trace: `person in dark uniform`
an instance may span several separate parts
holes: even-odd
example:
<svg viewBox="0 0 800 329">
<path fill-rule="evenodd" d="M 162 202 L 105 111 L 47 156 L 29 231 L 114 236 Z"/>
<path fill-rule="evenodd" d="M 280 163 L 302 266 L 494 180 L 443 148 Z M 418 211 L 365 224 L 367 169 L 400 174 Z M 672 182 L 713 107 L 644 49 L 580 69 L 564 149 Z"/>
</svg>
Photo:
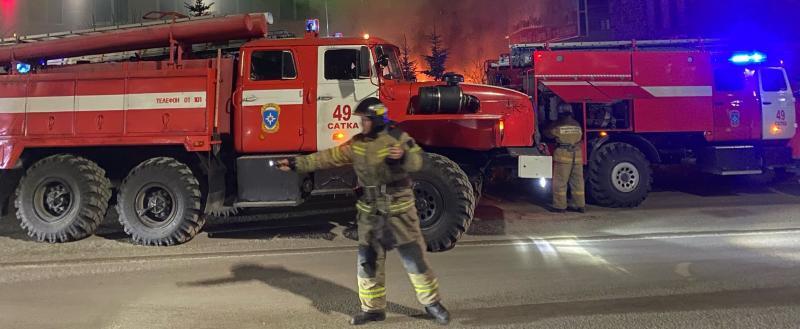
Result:
<svg viewBox="0 0 800 329">
<path fill-rule="evenodd" d="M 442 325 L 450 322 L 450 314 L 441 302 L 438 280 L 425 258 L 425 245 L 421 231 L 410 177 L 408 173 L 419 171 L 422 166 L 422 150 L 409 135 L 398 128 L 386 123 L 387 108 L 378 99 L 367 99 L 359 105 L 354 114 L 361 117 L 363 132 L 340 146 L 309 155 L 278 161 L 278 167 L 285 171 L 294 170 L 300 173 L 307 173 L 322 169 L 352 165 L 356 173 L 361 192 L 357 203 L 358 217 L 358 283 L 361 312 L 352 318 L 351 324 L 357 325 L 386 320 L 385 258 L 386 251 L 397 248 L 419 301 L 425 308 L 426 312 Z"/>
</svg>

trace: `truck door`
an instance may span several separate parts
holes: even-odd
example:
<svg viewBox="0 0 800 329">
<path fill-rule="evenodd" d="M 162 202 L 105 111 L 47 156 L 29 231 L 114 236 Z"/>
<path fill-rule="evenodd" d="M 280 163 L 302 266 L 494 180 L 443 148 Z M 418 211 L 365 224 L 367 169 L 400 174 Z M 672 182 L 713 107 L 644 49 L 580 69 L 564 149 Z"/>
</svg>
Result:
<svg viewBox="0 0 800 329">
<path fill-rule="evenodd" d="M 713 95 L 714 109 L 714 130 L 712 136 L 714 141 L 734 141 L 757 140 L 761 138 L 762 128 L 761 119 L 761 105 L 754 91 L 758 90 L 759 84 L 755 71 L 734 66 L 718 68 L 714 71 L 714 91 Z"/>
<path fill-rule="evenodd" d="M 791 139 L 795 133 L 796 116 L 795 109 L 795 99 L 790 89 L 787 75 L 783 68 L 776 67 L 762 68 L 759 73 L 761 103 L 763 122 L 762 138 L 766 140 L 774 140 Z"/>
<path fill-rule="evenodd" d="M 378 97 L 377 81 L 372 81 L 371 77 L 373 73 L 371 69 L 373 62 L 371 52 L 366 46 L 321 46 L 319 50 L 317 114 L 317 150 L 323 150 L 341 144 L 361 132 L 360 121 L 353 114 L 358 104 L 363 100 L 369 97 Z"/>
<path fill-rule="evenodd" d="M 301 149 L 303 142 L 302 127 L 305 89 L 303 72 L 297 68 L 297 50 L 291 47 L 281 48 L 261 48 L 247 49 L 244 53 L 242 73 L 241 115 L 238 119 L 241 130 L 241 150 L 247 153 L 270 152 L 295 152 Z"/>
</svg>

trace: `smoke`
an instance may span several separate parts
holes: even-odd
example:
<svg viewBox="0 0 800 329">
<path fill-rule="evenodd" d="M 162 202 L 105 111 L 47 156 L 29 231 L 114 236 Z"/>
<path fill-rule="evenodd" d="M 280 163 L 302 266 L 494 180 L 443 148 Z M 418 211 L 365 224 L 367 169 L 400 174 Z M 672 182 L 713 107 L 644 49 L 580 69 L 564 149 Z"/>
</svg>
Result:
<svg viewBox="0 0 800 329">
<path fill-rule="evenodd" d="M 495 58 L 500 54 L 508 51 L 508 41 L 505 37 L 509 34 L 513 17 L 517 17 L 521 8 L 529 8 L 534 4 L 545 0 L 497 0 L 493 1 L 479 0 L 407 0 L 403 1 L 387 0 L 328 0 L 331 33 L 341 32 L 347 35 L 361 35 L 365 33 L 385 39 L 395 44 L 400 44 L 405 35 L 420 69 L 426 66 L 421 56 L 430 52 L 430 44 L 427 36 L 435 29 L 441 36 L 450 55 L 447 62 L 447 70 L 462 73 L 469 77 L 475 76 L 474 71 L 481 70 L 486 59 Z M 324 13 L 324 8 L 318 11 Z"/>
</svg>

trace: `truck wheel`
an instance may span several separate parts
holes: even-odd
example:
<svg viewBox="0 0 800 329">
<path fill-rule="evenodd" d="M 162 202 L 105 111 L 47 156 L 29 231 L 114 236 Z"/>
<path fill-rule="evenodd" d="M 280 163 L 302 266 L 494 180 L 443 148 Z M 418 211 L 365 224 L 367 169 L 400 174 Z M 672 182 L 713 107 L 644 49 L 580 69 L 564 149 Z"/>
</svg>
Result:
<svg viewBox="0 0 800 329">
<path fill-rule="evenodd" d="M 201 192 L 199 183 L 188 166 L 172 158 L 160 157 L 145 161 L 132 170 L 120 187 L 117 208 L 120 222 L 123 226 L 126 233 L 130 235 L 134 242 L 139 244 L 163 246 L 180 244 L 191 240 L 203 227 L 205 219 L 201 214 Z"/>
<path fill-rule="evenodd" d="M 17 187 L 15 194 L 15 203 L 17 217 L 21 220 L 21 225 L 28 235 L 38 241 L 54 243 L 80 240 L 93 234 L 105 216 L 108 208 L 108 201 L 111 195 L 111 184 L 104 171 L 95 163 L 86 159 L 70 155 L 56 155 L 40 160 L 29 168 Z"/>
<path fill-rule="evenodd" d="M 412 175 L 416 200 L 416 206 L 420 220 L 420 225 L 427 244 L 427 249 L 432 252 L 440 252 L 452 249 L 460 238 L 468 229 L 472 221 L 476 204 L 471 184 L 466 174 L 456 163 L 447 158 L 437 154 L 425 153 L 422 170 Z"/>
<path fill-rule="evenodd" d="M 603 146 L 592 155 L 588 168 L 588 192 L 591 202 L 601 206 L 619 208 L 631 208 L 639 206 L 646 198 L 651 188 L 652 182 L 652 171 L 649 162 L 643 153 L 631 145 L 624 143 L 611 143 Z"/>
</svg>

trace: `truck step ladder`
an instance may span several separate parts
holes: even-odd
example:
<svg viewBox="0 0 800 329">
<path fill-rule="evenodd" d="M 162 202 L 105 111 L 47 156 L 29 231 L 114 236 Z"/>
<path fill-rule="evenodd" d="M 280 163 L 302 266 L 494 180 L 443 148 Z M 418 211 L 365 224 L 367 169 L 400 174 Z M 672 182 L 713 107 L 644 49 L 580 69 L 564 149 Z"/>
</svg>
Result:
<svg viewBox="0 0 800 329">
<path fill-rule="evenodd" d="M 512 51 L 537 50 L 552 49 L 550 50 L 598 49 L 628 49 L 632 48 L 685 47 L 692 48 L 718 46 L 723 42 L 719 39 L 668 39 L 666 40 L 640 40 L 618 41 L 571 42 L 541 43 L 514 44 L 510 46 Z"/>
</svg>

